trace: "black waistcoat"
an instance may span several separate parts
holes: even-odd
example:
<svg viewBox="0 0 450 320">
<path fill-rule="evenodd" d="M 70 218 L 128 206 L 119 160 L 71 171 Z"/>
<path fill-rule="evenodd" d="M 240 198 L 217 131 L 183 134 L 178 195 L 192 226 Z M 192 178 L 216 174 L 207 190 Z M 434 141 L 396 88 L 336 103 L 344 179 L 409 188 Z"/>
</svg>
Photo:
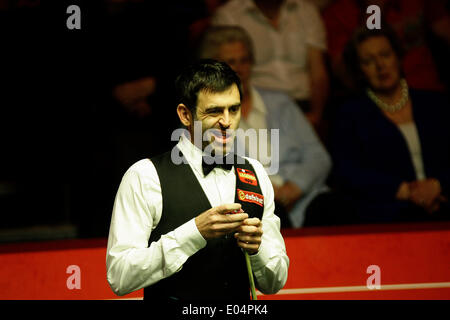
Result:
<svg viewBox="0 0 450 320">
<path fill-rule="evenodd" d="M 206 246 L 190 257 L 184 264 L 180 271 L 144 289 L 144 299 L 148 301 L 155 299 L 199 300 L 250 300 L 249 283 L 244 254 L 237 244 L 232 233 L 217 239 L 209 240 Z M 171 153 L 167 152 L 151 159 L 159 176 L 163 202 L 161 220 L 151 234 L 149 243 L 159 240 L 161 236 L 171 231 L 212 207 L 189 164 L 185 163 L 176 166 L 171 160 Z M 236 185 L 235 202 L 241 203 L 242 209 L 252 217 L 262 218 L 264 205 L 261 201 L 262 193 L 254 169 L 248 161 L 242 158 L 235 158 L 235 164 L 233 168 L 236 174 Z"/>
</svg>

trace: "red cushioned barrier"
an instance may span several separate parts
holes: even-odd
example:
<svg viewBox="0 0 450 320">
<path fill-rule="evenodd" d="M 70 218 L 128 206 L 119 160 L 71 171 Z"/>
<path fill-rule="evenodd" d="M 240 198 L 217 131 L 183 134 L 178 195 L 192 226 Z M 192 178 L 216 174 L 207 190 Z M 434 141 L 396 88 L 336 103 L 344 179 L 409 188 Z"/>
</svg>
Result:
<svg viewBox="0 0 450 320">
<path fill-rule="evenodd" d="M 296 230 L 286 230 L 284 234 L 288 255 L 291 261 L 288 280 L 283 290 L 278 295 L 260 296 L 259 299 L 450 299 L 450 222 L 388 225 L 354 226 L 335 228 L 312 228 Z M 377 265 L 380 269 L 381 289 L 367 289 L 367 279 L 372 275 L 366 271 L 370 265 Z M 290 294 L 281 294 L 284 292 L 295 292 Z M 336 292 L 326 292 L 329 290 L 336 290 Z"/>
<path fill-rule="evenodd" d="M 111 290 L 106 279 L 106 239 L 94 239 L 92 240 L 77 240 L 8 245 L 0 248 L 0 285 L 2 289 L 0 293 L 0 299 L 40 300 L 97 299 L 114 299 L 119 298 Z M 80 289 L 68 289 L 67 280 L 74 272 L 66 269 L 72 265 L 80 267 Z M 125 298 L 143 297 L 143 291 L 141 290 L 122 297 Z"/>
<path fill-rule="evenodd" d="M 283 231 L 290 263 L 288 280 L 285 287 L 276 295 L 259 295 L 258 299 L 442 299 L 450 299 L 450 222 L 437 223 L 311 228 Z M 91 239 L 89 240 L 71 240 L 47 242 L 10 244 L 0 246 L 0 299 L 6 300 L 11 299 L 97 299 L 142 298 L 143 289 L 122 297 L 116 296 L 109 287 L 106 278 L 106 239 Z M 368 275 L 367 267 L 371 265 L 377 265 L 380 269 L 381 289 L 369 290 L 366 286 Z M 80 289 L 68 289 L 67 280 L 72 274 L 66 271 L 71 264 L 80 267 Z"/>
</svg>

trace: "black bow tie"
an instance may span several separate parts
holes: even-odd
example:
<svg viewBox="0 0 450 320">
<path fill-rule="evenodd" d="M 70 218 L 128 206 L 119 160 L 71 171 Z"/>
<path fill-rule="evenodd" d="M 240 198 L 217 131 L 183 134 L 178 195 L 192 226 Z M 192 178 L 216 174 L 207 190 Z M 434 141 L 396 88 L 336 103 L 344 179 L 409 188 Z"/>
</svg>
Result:
<svg viewBox="0 0 450 320">
<path fill-rule="evenodd" d="M 207 176 L 214 168 L 218 167 L 228 171 L 232 169 L 233 164 L 227 164 L 226 157 L 217 158 L 204 156 L 202 158 L 202 167 L 204 175 L 205 176 Z"/>
</svg>

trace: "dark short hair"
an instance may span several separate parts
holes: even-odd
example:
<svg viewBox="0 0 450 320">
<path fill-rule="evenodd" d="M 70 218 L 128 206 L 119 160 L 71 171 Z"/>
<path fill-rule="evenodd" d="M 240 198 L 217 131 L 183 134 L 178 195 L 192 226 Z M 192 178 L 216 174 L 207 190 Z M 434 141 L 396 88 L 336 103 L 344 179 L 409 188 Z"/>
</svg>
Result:
<svg viewBox="0 0 450 320">
<path fill-rule="evenodd" d="M 405 52 L 394 30 L 388 26 L 384 26 L 380 29 L 368 29 L 366 26 L 359 28 L 354 32 L 352 37 L 345 47 L 343 55 L 344 62 L 347 70 L 352 77 L 357 89 L 361 90 L 367 87 L 368 83 L 360 67 L 360 63 L 357 49 L 360 44 L 370 38 L 375 37 L 385 37 L 389 42 L 399 61 L 401 61 Z M 402 70 L 399 71 L 403 74 Z M 401 69 L 401 62 L 400 67 Z"/>
<path fill-rule="evenodd" d="M 204 91 L 214 93 L 222 92 L 228 89 L 234 84 L 236 84 L 238 88 L 241 100 L 242 100 L 243 96 L 242 88 L 240 80 L 238 76 L 231 68 L 228 64 L 211 59 L 202 59 L 186 67 L 177 78 L 175 82 L 177 105 L 182 103 L 187 106 L 190 111 L 195 115 L 196 111 L 199 91 Z"/>
</svg>

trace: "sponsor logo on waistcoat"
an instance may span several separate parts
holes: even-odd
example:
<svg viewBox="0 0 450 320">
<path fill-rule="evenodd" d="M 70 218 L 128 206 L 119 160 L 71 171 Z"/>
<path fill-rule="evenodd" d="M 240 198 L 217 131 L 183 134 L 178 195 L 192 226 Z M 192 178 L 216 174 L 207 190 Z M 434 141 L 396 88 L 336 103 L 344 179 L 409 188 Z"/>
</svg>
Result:
<svg viewBox="0 0 450 320">
<path fill-rule="evenodd" d="M 239 189 L 237 189 L 238 196 L 239 200 L 243 201 L 248 202 L 254 203 L 261 206 L 264 206 L 264 196 L 260 194 L 252 192 Z"/>
<path fill-rule="evenodd" d="M 251 171 L 246 169 L 236 168 L 240 181 L 256 186 L 257 184 L 257 180 L 255 174 Z"/>
</svg>

